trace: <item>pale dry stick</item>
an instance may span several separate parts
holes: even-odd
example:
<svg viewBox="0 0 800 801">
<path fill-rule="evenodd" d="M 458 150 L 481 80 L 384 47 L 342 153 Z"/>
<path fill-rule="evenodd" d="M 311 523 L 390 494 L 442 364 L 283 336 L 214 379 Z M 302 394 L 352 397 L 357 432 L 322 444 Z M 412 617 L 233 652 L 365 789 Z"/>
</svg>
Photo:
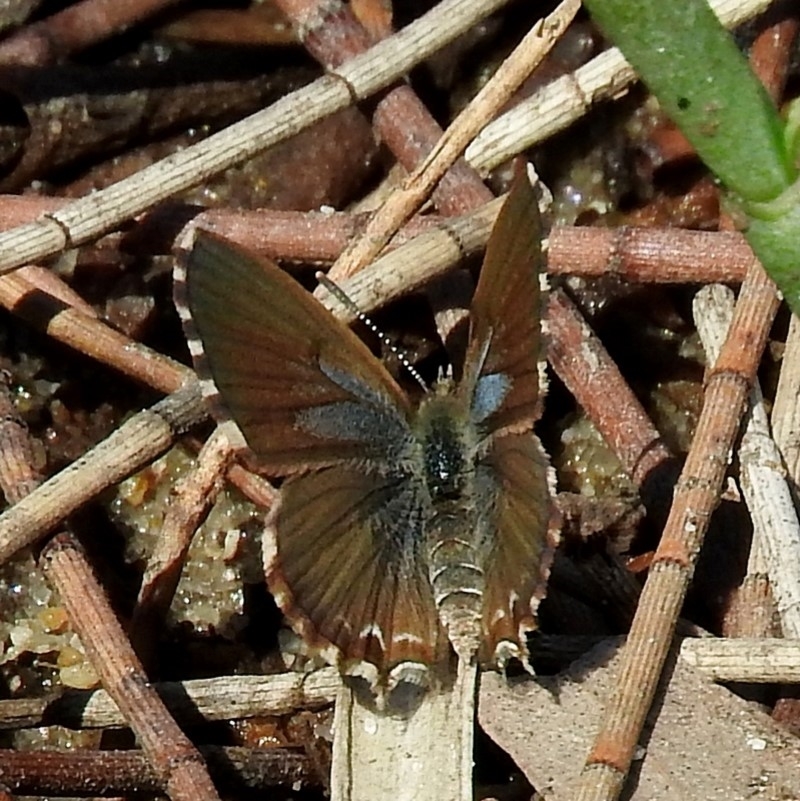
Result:
<svg viewBox="0 0 800 801">
<path fill-rule="evenodd" d="M 153 684 L 173 717 L 180 721 L 195 720 L 199 714 L 206 722 L 245 719 L 267 715 L 284 715 L 300 709 L 317 709 L 333 704 L 341 684 L 340 672 L 335 668 L 326 667 L 308 674 L 291 672 L 269 675 L 239 675 Z M 766 683 L 800 683 L 800 642 L 780 638 L 705 638 L 687 637 L 681 641 L 680 657 L 716 681 Z M 123 727 L 127 724 L 118 707 L 105 690 L 68 690 L 53 698 L 0 700 L 0 720 L 4 729 L 37 727 L 47 723 L 77 729 L 103 729 Z M 570 642 L 576 638 L 549 636 L 549 651 L 558 651 L 560 641 L 565 640 L 564 653 L 580 653 Z M 600 640 L 593 638 L 590 645 L 582 644 L 583 651 L 598 644 Z"/>
<path fill-rule="evenodd" d="M 173 716 L 180 721 L 196 719 L 198 715 L 208 722 L 254 718 L 266 715 L 284 715 L 300 709 L 317 709 L 333 704 L 342 682 L 337 668 L 326 667 L 308 674 L 291 672 L 269 675 L 236 675 L 176 682 L 162 682 L 152 685 Z M 785 639 L 688 637 L 681 641 L 680 657 L 716 681 L 735 681 L 761 683 L 800 683 L 800 642 Z M 56 698 L 0 700 L 0 720 L 5 728 L 28 728 L 43 725 L 47 722 L 75 729 L 106 729 L 126 726 L 126 721 L 115 703 L 104 689 L 91 690 L 66 690 Z M 550 650 L 557 649 L 560 640 L 567 641 L 565 651 L 572 653 L 571 637 L 550 636 Z M 592 639 L 591 648 L 600 641 Z"/>
<path fill-rule="evenodd" d="M 53 537 L 43 549 L 40 560 L 47 576 L 59 593 L 70 620 L 105 688 L 113 698 L 163 784 L 166 792 L 173 801 L 217 801 L 218 796 L 199 752 L 177 725 L 152 687 L 80 545 L 73 536 L 62 532 Z"/>
<path fill-rule="evenodd" d="M 153 687 L 173 717 L 180 721 L 196 720 L 198 715 L 208 722 L 246 719 L 268 715 L 285 715 L 300 709 L 319 709 L 333 704 L 342 683 L 337 668 L 327 667 L 307 674 L 291 672 L 269 675 L 237 675 L 172 682 L 153 683 Z M 681 641 L 679 653 L 682 659 L 716 681 L 766 683 L 800 683 L 800 642 L 781 638 L 705 638 L 687 637 Z M 127 723 L 116 704 L 105 690 L 67 690 L 55 698 L 0 700 L 0 720 L 4 729 L 28 728 L 51 724 L 77 729 L 104 729 L 124 727 Z M 551 651 L 558 649 L 560 640 L 566 641 L 564 651 L 573 654 L 572 637 L 549 636 Z M 592 639 L 591 648 L 599 643 L 599 639 Z"/>
<path fill-rule="evenodd" d="M 445 221 L 377 259 L 355 275 L 341 282 L 341 288 L 363 312 L 368 313 L 396 298 L 422 288 L 433 280 L 444 275 L 466 256 L 477 254 L 485 245 L 497 215 L 505 199 L 504 195 L 479 208 L 475 212 Z M 332 299 L 329 292 L 319 286 L 315 293 L 320 301 L 346 322 L 353 322 L 355 314 Z"/>
<path fill-rule="evenodd" d="M 625 94 L 636 79 L 635 73 L 617 48 L 611 48 L 569 75 L 556 79 L 488 125 L 467 149 L 466 160 L 483 174 L 506 161 L 511 157 L 567 128 L 588 113 L 590 109 L 600 101 L 617 99 Z M 726 27 L 732 28 L 760 14 L 772 4 L 772 0 L 711 0 L 710 4 Z"/>
<path fill-rule="evenodd" d="M 477 668 L 460 660 L 454 688 L 429 694 L 409 718 L 377 713 L 358 703 L 349 689 L 344 685 L 336 697 L 331 778 L 331 799 L 345 801 L 388 799 L 395 801 L 420 801 L 439 799 L 451 801 L 468 801 L 474 797 L 472 778 Z"/>
<path fill-rule="evenodd" d="M 759 384 L 755 381 L 750 393 L 748 410 L 739 447 L 740 477 L 744 497 L 753 520 L 753 547 L 763 551 L 784 635 L 793 638 L 800 638 L 800 524 L 782 466 L 780 453 L 770 433 L 767 415 Z M 710 363 L 715 361 L 729 328 L 733 314 L 734 300 L 732 290 L 720 285 L 712 285 L 699 291 L 694 302 L 695 321 Z"/>
<path fill-rule="evenodd" d="M 717 682 L 740 682 L 770 684 L 800 684 L 800 641 L 780 638 L 710 638 L 687 638 L 682 641 L 679 654 L 682 660 Z"/>
<path fill-rule="evenodd" d="M 541 62 L 562 35 L 580 7 L 580 0 L 564 0 L 552 14 L 536 23 L 499 67 L 490 79 L 451 124 L 425 158 L 374 214 L 361 236 L 346 248 L 330 270 L 331 279 L 338 280 L 353 275 L 377 257 L 397 230 L 422 206 L 445 173 L 463 153 L 469 143 L 487 123 L 509 100 L 522 83 Z"/>
<path fill-rule="evenodd" d="M 205 721 L 227 721 L 274 715 L 288 715 L 300 709 L 320 709 L 332 705 L 341 684 L 341 675 L 337 668 L 327 667 L 310 673 L 289 672 L 272 675 L 235 675 L 171 682 L 153 683 L 154 688 L 173 717 L 182 722 L 196 721 L 199 714 Z M 54 698 L 0 700 L 0 720 L 4 729 L 34 727 L 48 724 L 65 726 L 75 729 L 104 729 L 124 727 L 127 722 L 106 689 L 80 690 L 66 689 Z"/>
<path fill-rule="evenodd" d="M 18 66 L 23 65 L 30 66 L 50 63 L 73 52 L 118 34 L 135 24 L 176 3 L 176 0 L 127 0 L 124 4 L 114 0 L 83 0 L 44 20 L 27 26 L 0 43 L 0 63 Z"/>
<path fill-rule="evenodd" d="M 600 731 L 597 735 L 582 773 L 577 796 L 578 801 L 607 801 L 618 797 L 628 771 L 670 647 L 675 626 L 712 513 L 718 501 L 732 446 L 740 424 L 748 390 L 754 378 L 779 301 L 775 287 L 755 260 L 742 287 L 730 332 L 719 358 L 709 374 L 704 404 L 691 448 L 675 489 L 674 501 L 649 573 L 624 651 L 616 687 L 608 701 Z"/>
<path fill-rule="evenodd" d="M 156 632 L 170 607 L 192 539 L 222 489 L 226 468 L 232 457 L 232 447 L 222 428 L 218 426 L 200 450 L 195 468 L 176 484 L 156 545 L 147 562 L 129 630 L 129 636 L 145 665 L 149 663 Z"/>
<path fill-rule="evenodd" d="M 60 521 L 108 487 L 113 485 L 164 453 L 174 442 L 175 438 L 205 418 L 207 413 L 198 385 L 194 382 L 151 407 L 136 414 L 107 438 L 0 515 L 0 564 L 21 548 L 30 545 L 52 530 Z"/>
<path fill-rule="evenodd" d="M 36 266 L 29 266 L 12 274 L 0 277 L 0 305 L 57 340 L 101 363 L 112 367 L 127 376 L 163 392 L 173 392 L 193 378 L 194 374 L 189 368 L 125 336 L 97 318 L 92 309 L 52 272 Z"/>
<path fill-rule="evenodd" d="M 779 635 L 779 626 L 776 622 L 775 606 L 769 574 L 769 569 L 762 538 L 754 537 L 750 547 L 745 575 L 739 585 L 731 595 L 721 622 L 721 635 L 725 637 L 746 638 L 767 638 Z"/>
<path fill-rule="evenodd" d="M 771 420 L 776 442 L 780 450 L 796 493 L 800 483 L 800 320 L 794 313 L 791 318 L 782 363 Z"/>
<path fill-rule="evenodd" d="M 321 118 L 368 96 L 396 80 L 418 63 L 501 6 L 505 0 L 443 0 L 432 9 L 398 33 L 305 87 L 288 95 L 269 107 L 182 151 L 178 152 L 130 177 L 45 215 L 35 222 L 0 233 L 0 272 L 6 272 L 24 264 L 40 260 L 103 234 L 160 201 L 240 162 L 304 129 Z"/>
</svg>

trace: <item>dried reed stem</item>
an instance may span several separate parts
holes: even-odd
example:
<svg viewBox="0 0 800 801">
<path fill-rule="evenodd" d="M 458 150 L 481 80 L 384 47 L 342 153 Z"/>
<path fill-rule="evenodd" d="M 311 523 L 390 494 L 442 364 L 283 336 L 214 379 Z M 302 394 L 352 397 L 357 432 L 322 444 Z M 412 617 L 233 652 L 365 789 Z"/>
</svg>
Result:
<svg viewBox="0 0 800 801">
<path fill-rule="evenodd" d="M 629 282 L 656 283 L 741 283 L 751 260 L 751 250 L 740 233 L 704 231 L 657 227 L 620 226 L 612 228 L 553 226 L 548 237 L 547 268 L 550 274 L 595 277 L 613 274 Z M 196 226 L 215 232 L 269 258 L 287 261 L 323 263 L 332 262 L 340 255 L 347 242 L 361 234 L 369 217 L 367 213 L 213 209 L 200 212 L 182 229 L 176 220 L 185 218 L 191 209 L 179 205 L 154 209 L 143 216 L 138 224 L 126 237 L 147 255 L 165 253 Z M 0 195 L 0 224 L 22 224 L 45 211 L 58 209 L 66 201 L 42 197 Z M 427 214 L 413 219 L 393 238 L 390 248 L 407 243 L 420 234 L 450 220 L 437 214 Z M 425 242 L 417 242 L 416 261 L 423 262 Z M 2 291 L 6 278 L 0 278 L 0 302 L 4 303 Z M 473 212 L 483 215 L 479 205 Z M 410 251 L 409 262 L 415 257 Z"/>
<path fill-rule="evenodd" d="M 73 536 L 63 532 L 56 535 L 43 549 L 41 560 L 47 575 L 60 595 L 73 627 L 80 637 L 90 661 L 136 736 L 139 744 L 153 766 L 168 795 L 175 801 L 215 801 L 218 797 L 199 752 L 176 724 L 151 686 L 143 669 L 116 617 L 79 543 Z"/>
<path fill-rule="evenodd" d="M 616 689 L 609 700 L 602 724 L 584 768 L 577 798 L 581 801 L 604 801 L 618 796 L 629 769 L 646 714 L 652 702 L 671 642 L 674 628 L 711 515 L 718 501 L 733 442 L 738 430 L 747 394 L 754 378 L 779 301 L 775 288 L 755 259 L 743 285 L 728 338 L 708 378 L 705 401 L 692 445 L 675 491 L 674 501 L 658 547 L 624 651 Z"/>
<path fill-rule="evenodd" d="M 205 418 L 206 410 L 197 383 L 192 384 L 132 417 L 111 435 L 69 466 L 43 483 L 38 488 L 0 515 L 0 563 L 21 548 L 33 543 L 50 531 L 68 515 L 93 498 L 101 491 L 115 484 L 165 452 L 173 443 L 176 436 Z"/>
<path fill-rule="evenodd" d="M 739 447 L 740 478 L 744 497 L 753 521 L 753 550 L 764 557 L 783 631 L 786 637 L 800 638 L 800 525 L 782 466 L 780 453 L 770 433 L 767 415 L 759 385 L 756 380 L 750 393 L 748 410 Z M 733 315 L 733 293 L 726 287 L 716 285 L 702 289 L 695 300 L 695 313 L 699 331 L 710 362 L 715 362 Z"/>
<path fill-rule="evenodd" d="M 173 716 L 183 724 L 244 719 L 266 715 L 284 715 L 300 709 L 317 709 L 332 704 L 342 683 L 336 668 L 324 668 L 308 674 L 284 673 L 273 675 L 236 675 L 176 682 L 157 682 L 153 686 Z M 788 639 L 688 637 L 681 641 L 679 654 L 683 660 L 715 681 L 796 684 L 800 681 L 800 642 Z M 99 729 L 123 727 L 127 722 L 106 690 L 67 690 L 55 698 L 31 698 L 0 701 L 0 722 L 5 730 L 46 725 L 60 725 L 76 729 Z M 548 651 L 562 653 L 574 658 L 600 642 L 598 638 L 581 638 L 553 635 L 548 638 Z"/>
<path fill-rule="evenodd" d="M 401 77 L 416 64 L 502 5 L 502 0 L 486 0 L 479 4 L 471 0 L 443 0 L 430 11 L 396 34 L 309 85 L 286 96 L 271 106 L 182 151 L 178 152 L 130 177 L 45 215 L 37 221 L 0 234 L 0 273 L 74 247 L 108 231 L 158 202 L 266 149 L 328 115 L 370 95 Z"/>
<path fill-rule="evenodd" d="M 780 450 L 795 492 L 800 488 L 800 319 L 793 314 L 790 323 L 772 415 L 772 424 L 775 438 Z"/>
<path fill-rule="evenodd" d="M 163 783 L 139 750 L 82 750 L 50 749 L 46 751 L 0 751 L 0 781 L 14 792 L 23 795 L 63 797 L 125 797 L 146 794 L 160 796 L 163 792 Z M 315 770 L 307 756 L 285 748 L 264 749 L 208 746 L 198 749 L 208 764 L 211 774 L 228 797 L 279 787 L 295 793 L 319 785 Z"/>
<path fill-rule="evenodd" d="M 590 417 L 621 462 L 624 469 L 637 485 L 644 487 L 671 458 L 671 454 L 636 397 L 627 385 L 614 362 L 603 348 L 597 347 L 598 341 L 588 330 L 588 325 L 563 290 L 553 290 L 548 300 L 547 321 L 549 337 L 548 360 L 584 409 L 591 409 Z M 608 403 L 608 398 L 614 398 L 614 403 Z M 646 498 L 648 504 L 653 498 Z"/>
</svg>

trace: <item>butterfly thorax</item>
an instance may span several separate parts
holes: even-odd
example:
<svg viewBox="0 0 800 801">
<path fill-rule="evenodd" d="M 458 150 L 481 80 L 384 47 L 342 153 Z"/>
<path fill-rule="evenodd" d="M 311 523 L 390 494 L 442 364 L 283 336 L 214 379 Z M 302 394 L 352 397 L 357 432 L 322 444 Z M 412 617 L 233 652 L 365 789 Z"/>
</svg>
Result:
<svg viewBox="0 0 800 801">
<path fill-rule="evenodd" d="M 481 612 L 484 587 L 484 557 L 477 539 L 477 513 L 475 478 L 475 453 L 478 437 L 473 424 L 458 397 L 448 392 L 446 386 L 440 388 L 422 402 L 415 423 L 415 434 L 420 447 L 424 477 L 430 500 L 430 513 L 425 524 L 425 551 L 429 575 L 439 616 L 457 653 L 468 661 L 474 657 L 481 639 Z"/>
</svg>

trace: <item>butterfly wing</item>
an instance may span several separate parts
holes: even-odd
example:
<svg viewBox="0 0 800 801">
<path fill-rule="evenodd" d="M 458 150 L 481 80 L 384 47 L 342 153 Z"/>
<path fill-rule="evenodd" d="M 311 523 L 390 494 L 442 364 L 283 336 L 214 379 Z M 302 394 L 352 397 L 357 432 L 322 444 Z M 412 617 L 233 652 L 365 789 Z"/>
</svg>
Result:
<svg viewBox="0 0 800 801">
<path fill-rule="evenodd" d="M 484 638 L 479 656 L 482 663 L 503 663 L 511 657 L 526 657 L 525 633 L 536 628 L 535 612 L 539 601 L 544 595 L 560 526 L 560 516 L 548 488 L 548 460 L 537 437 L 531 431 L 495 437 L 488 455 L 478 464 L 476 480 L 480 499 L 480 519 L 478 528 L 491 543 L 485 566 L 485 583 L 483 599 L 483 626 Z"/>
<path fill-rule="evenodd" d="M 407 436 L 408 398 L 366 346 L 350 331 L 272 262 L 258 259 L 217 236 L 197 230 L 194 247 L 175 271 L 175 296 L 197 370 L 217 416 L 234 420 L 264 471 L 273 474 L 295 472 L 354 458 L 392 459 L 394 450 Z"/>
<path fill-rule="evenodd" d="M 478 541 L 485 543 L 483 606 L 483 641 L 479 655 L 482 662 L 504 664 L 510 657 L 526 657 L 525 632 L 536 628 L 535 609 L 544 593 L 561 520 L 550 494 L 547 457 L 531 429 L 540 412 L 539 362 L 541 345 L 539 272 L 542 268 L 541 231 L 537 200 L 525 175 L 516 181 L 492 231 L 471 310 L 470 336 L 461 393 L 485 448 L 476 463 L 476 484 L 479 501 Z"/>
<path fill-rule="evenodd" d="M 267 581 L 277 601 L 299 634 L 328 660 L 346 672 L 359 674 L 373 684 L 390 676 L 393 669 L 413 662 L 423 666 L 441 664 L 448 654 L 448 642 L 439 620 L 422 554 L 424 509 L 417 482 L 398 470 L 387 475 L 339 464 L 286 480 L 279 501 L 268 517 L 264 553 Z"/>
<path fill-rule="evenodd" d="M 542 266 L 541 227 L 536 197 L 526 176 L 521 176 L 515 183 L 497 218 L 490 237 L 471 308 L 470 334 L 461 389 L 471 410 L 473 420 L 484 433 L 495 432 L 505 428 L 520 430 L 528 429 L 539 415 L 539 362 L 541 345 L 539 272 Z"/>
</svg>

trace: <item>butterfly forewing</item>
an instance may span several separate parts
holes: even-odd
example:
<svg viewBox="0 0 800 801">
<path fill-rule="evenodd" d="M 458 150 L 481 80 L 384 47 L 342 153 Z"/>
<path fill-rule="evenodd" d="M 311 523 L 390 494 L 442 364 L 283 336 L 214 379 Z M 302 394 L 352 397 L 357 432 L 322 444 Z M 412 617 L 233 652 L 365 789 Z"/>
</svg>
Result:
<svg viewBox="0 0 800 801">
<path fill-rule="evenodd" d="M 394 380 L 360 340 L 273 263 L 256 258 L 212 234 L 198 230 L 193 248 L 185 261 L 185 284 L 176 272 L 176 302 L 182 315 L 199 375 L 212 381 L 218 395 L 218 415 L 233 418 L 264 471 L 278 474 L 298 471 L 353 458 L 392 458 L 392 448 L 407 435 L 408 401 Z"/>
<path fill-rule="evenodd" d="M 518 430 L 528 429 L 539 415 L 540 301 L 539 273 L 541 266 L 541 228 L 536 197 L 528 179 L 523 175 L 514 185 L 498 216 L 490 237 L 471 309 L 470 337 L 461 389 L 473 409 L 473 416 L 484 432 L 493 432 L 508 427 Z"/>
</svg>

